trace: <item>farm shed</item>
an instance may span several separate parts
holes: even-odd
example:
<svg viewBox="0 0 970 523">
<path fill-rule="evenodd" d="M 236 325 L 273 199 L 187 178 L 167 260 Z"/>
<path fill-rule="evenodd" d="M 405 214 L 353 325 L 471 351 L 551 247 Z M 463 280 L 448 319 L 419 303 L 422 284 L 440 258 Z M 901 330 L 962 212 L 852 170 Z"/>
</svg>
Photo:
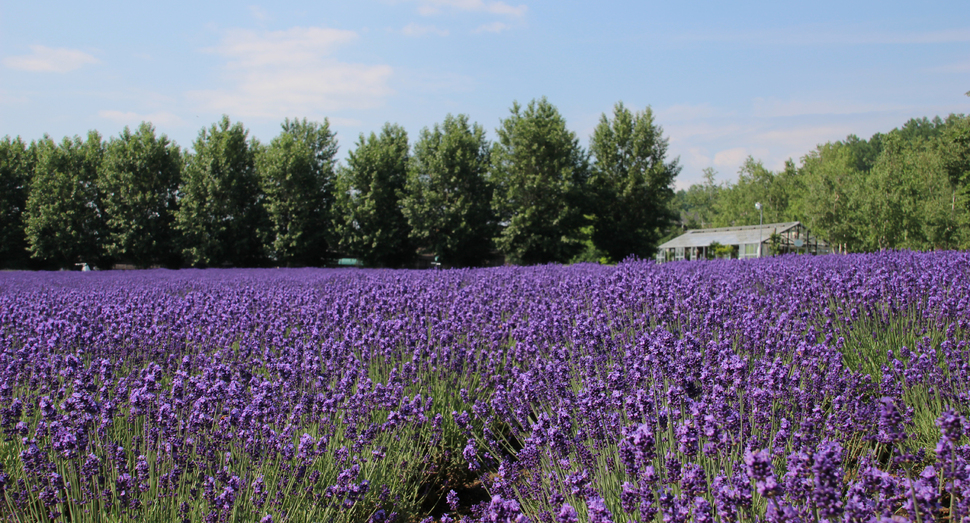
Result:
<svg viewBox="0 0 970 523">
<path fill-rule="evenodd" d="M 659 246 L 657 256 L 657 262 L 721 258 L 749 259 L 776 254 L 796 253 L 825 254 L 829 252 L 829 247 L 823 240 L 810 234 L 809 230 L 799 222 L 791 222 L 746 226 L 699 229 L 692 230 Z"/>
</svg>

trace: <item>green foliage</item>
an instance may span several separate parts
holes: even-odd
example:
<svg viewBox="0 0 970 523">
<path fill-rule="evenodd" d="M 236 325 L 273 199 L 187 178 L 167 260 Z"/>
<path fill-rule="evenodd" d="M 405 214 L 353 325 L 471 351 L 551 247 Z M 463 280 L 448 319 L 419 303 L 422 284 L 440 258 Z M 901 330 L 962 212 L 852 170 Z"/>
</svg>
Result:
<svg viewBox="0 0 970 523">
<path fill-rule="evenodd" d="M 713 259 L 726 259 L 737 258 L 737 246 L 731 245 L 723 245 L 715 241 L 709 245 L 706 251 L 706 259 L 710 260 Z"/>
<path fill-rule="evenodd" d="M 804 187 L 804 193 L 801 202 L 802 220 L 812 232 L 824 238 L 831 244 L 845 244 L 857 249 L 861 242 L 861 231 L 858 225 L 865 219 L 855 202 L 859 197 L 860 187 L 858 183 L 868 175 L 863 171 L 859 171 L 852 149 L 838 142 L 820 146 L 803 158 L 800 173 Z"/>
<path fill-rule="evenodd" d="M 709 167 L 703 170 L 704 183 L 700 184 L 694 184 L 687 189 L 678 191 L 672 199 L 669 207 L 670 211 L 679 214 L 680 220 L 688 229 L 708 228 L 712 227 L 716 214 L 716 204 L 722 190 L 721 186 L 715 184 L 716 171 Z M 678 228 L 677 235 L 682 232 Z"/>
<path fill-rule="evenodd" d="M 338 147 L 335 135 L 330 129 L 328 119 L 320 123 L 286 119 L 282 125 L 283 132 L 258 154 L 256 163 L 270 224 L 270 256 L 280 264 L 288 266 L 322 265 L 329 258 L 328 241 L 332 240 L 330 230 L 332 208 L 334 196 L 335 164 L 334 160 Z"/>
<path fill-rule="evenodd" d="M 495 243 L 512 263 L 533 264 L 569 261 L 584 248 L 579 235 L 587 202 L 584 193 L 588 178 L 588 160 L 574 133 L 567 129 L 563 118 L 552 104 L 544 98 L 531 101 L 524 111 L 518 103 L 513 104 L 510 116 L 502 121 L 497 131 L 498 141 L 493 147 L 491 180 L 495 188 L 493 203 L 501 228 Z"/>
<path fill-rule="evenodd" d="M 194 154 L 188 156 L 183 174 L 180 204 L 176 217 L 177 227 L 182 234 L 183 255 L 189 264 L 197 266 L 258 266 L 264 263 L 262 234 L 268 226 L 255 165 L 255 154 L 259 143 L 247 139 L 248 132 L 239 121 L 232 125 L 227 115 L 220 122 L 202 130 L 194 143 Z"/>
<path fill-rule="evenodd" d="M 29 267 L 28 243 L 25 234 L 24 214 L 35 161 L 33 148 L 29 148 L 19 137 L 12 140 L 8 135 L 0 143 L 0 269 L 20 269 Z"/>
<path fill-rule="evenodd" d="M 776 232 L 772 232 L 769 237 L 768 242 L 769 255 L 776 255 L 781 253 L 782 244 L 783 240 L 782 236 Z"/>
<path fill-rule="evenodd" d="M 103 217 L 101 197 L 98 188 L 98 171 L 104 155 L 105 147 L 101 135 L 92 130 L 83 142 L 80 137 L 66 138 L 58 145 L 48 135 L 35 144 L 36 163 L 24 214 L 25 234 L 31 255 L 51 267 L 72 268 L 74 264 L 83 262 L 99 265 L 107 263 L 103 248 L 103 236 L 106 225 Z"/>
<path fill-rule="evenodd" d="M 593 215 L 585 215 L 588 224 L 580 228 L 578 239 L 583 246 L 583 250 L 572 258 L 569 263 L 587 263 L 610 264 L 615 263 L 606 253 L 598 248 L 594 243 L 593 238 L 595 231 L 597 216 Z"/>
<path fill-rule="evenodd" d="M 337 171 L 336 211 L 334 215 L 334 223 L 341 251 L 362 261 L 367 267 L 399 267 L 414 259 L 415 248 L 410 238 L 411 229 L 402 211 L 402 200 L 410 157 L 407 133 L 400 125 L 385 124 L 379 136 L 372 132 L 368 138 L 361 134 L 356 149 L 348 153 L 347 166 Z"/>
<path fill-rule="evenodd" d="M 495 222 L 491 208 L 492 190 L 486 179 L 490 160 L 490 147 L 483 128 L 477 124 L 469 125 L 467 115 L 453 116 L 449 114 L 442 124 L 422 131 L 409 166 L 405 195 L 402 200 L 403 211 L 411 228 L 410 236 L 420 248 L 436 254 L 441 263 L 451 266 L 482 266 L 489 257 L 495 232 Z"/>
<path fill-rule="evenodd" d="M 943 168 L 939 152 L 924 140 L 906 141 L 904 134 L 893 131 L 886 138 L 883 151 L 869 178 L 864 191 L 859 191 L 859 208 L 869 217 L 867 231 L 860 248 L 867 251 L 889 248 L 927 249 L 956 247 L 961 242 L 962 228 L 966 221 L 965 213 L 958 213 L 955 204 L 956 195 Z"/>
<path fill-rule="evenodd" d="M 855 135 L 850 135 L 843 141 L 835 143 L 845 147 L 851 159 L 850 164 L 853 169 L 860 172 L 870 172 L 877 160 L 882 149 L 882 140 L 885 136 L 877 132 L 868 141 L 861 139 Z"/>
<path fill-rule="evenodd" d="M 597 248 L 605 252 L 608 258 L 615 262 L 632 255 L 645 259 L 653 255 L 662 230 L 671 224 L 675 217 L 670 211 L 669 203 L 673 197 L 672 183 L 680 169 L 677 160 L 666 162 L 668 140 L 662 136 L 662 128 L 655 124 L 651 109 L 634 113 L 619 103 L 615 105 L 612 121 L 603 114 L 590 140 L 590 151 L 595 158 L 590 183 L 596 202 L 594 213 L 596 217 L 593 228 L 592 239 Z"/>
<path fill-rule="evenodd" d="M 938 143 L 938 150 L 940 154 L 943 168 L 955 190 L 954 200 L 958 199 L 962 201 L 964 210 L 970 207 L 970 116 L 952 115 L 947 119 L 948 127 Z M 952 206 L 956 207 L 957 203 L 955 200 Z"/>
<path fill-rule="evenodd" d="M 721 227 L 759 224 L 760 212 L 755 206 L 758 201 L 763 205 L 764 223 L 774 223 L 788 221 L 791 217 L 789 210 L 789 194 L 795 180 L 793 174 L 787 171 L 776 174 L 765 168 L 761 162 L 748 157 L 738 172 L 738 183 L 728 185 L 720 194 L 715 207 L 716 211 L 715 226 Z"/>
<path fill-rule="evenodd" d="M 164 135 L 156 138 L 154 126 L 144 121 L 134 134 L 126 126 L 118 138 L 112 138 L 106 146 L 104 158 L 99 170 L 98 183 L 102 196 L 107 228 L 105 243 L 107 254 L 142 267 L 158 264 L 178 267 L 180 260 L 178 253 L 174 228 L 178 189 L 181 177 L 182 159 L 180 149 Z"/>
</svg>

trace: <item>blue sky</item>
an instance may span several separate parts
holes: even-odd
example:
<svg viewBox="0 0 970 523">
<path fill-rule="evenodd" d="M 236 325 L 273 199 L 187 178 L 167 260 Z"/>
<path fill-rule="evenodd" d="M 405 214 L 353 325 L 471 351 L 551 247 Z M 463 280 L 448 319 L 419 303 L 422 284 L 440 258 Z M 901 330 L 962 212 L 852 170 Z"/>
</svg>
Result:
<svg viewBox="0 0 970 523">
<path fill-rule="evenodd" d="M 244 123 L 254 137 L 269 142 L 284 118 L 329 119 L 340 140 L 342 158 L 362 133 L 377 131 L 387 121 L 403 124 L 414 141 L 422 128 L 443 120 L 447 113 L 464 113 L 487 129 L 490 137 L 515 100 L 524 103 L 544 95 L 557 106 L 584 145 L 600 117 L 619 101 L 636 110 L 650 106 L 683 167 L 677 187 L 699 182 L 704 167 L 716 168 L 719 181 L 736 180 L 738 167 L 748 154 L 779 170 L 788 157 L 797 160 L 817 145 L 853 133 L 865 138 L 903 124 L 909 118 L 970 111 L 970 9 L 964 1 L 928 2 L 675 2 L 484 0 L 359 0 L 355 2 L 280 2 L 255 4 L 228 2 L 19 2 L 0 0 L 0 133 L 35 139 L 47 133 L 56 139 L 94 129 L 109 137 L 146 119 L 182 146 L 190 148 L 199 131 L 225 115 Z"/>
</svg>

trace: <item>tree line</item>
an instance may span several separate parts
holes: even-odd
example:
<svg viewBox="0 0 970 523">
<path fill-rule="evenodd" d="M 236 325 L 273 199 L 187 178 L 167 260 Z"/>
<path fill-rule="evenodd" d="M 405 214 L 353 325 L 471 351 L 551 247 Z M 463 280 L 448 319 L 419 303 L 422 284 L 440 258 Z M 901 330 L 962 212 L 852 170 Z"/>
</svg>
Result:
<svg viewBox="0 0 970 523">
<path fill-rule="evenodd" d="M 403 127 L 388 123 L 377 133 L 361 134 L 344 163 L 337 162 L 338 140 L 328 121 L 284 120 L 280 134 L 265 144 L 251 137 L 243 124 L 225 117 L 200 131 L 190 150 L 182 149 L 147 122 L 107 139 L 96 131 L 55 142 L 49 135 L 30 143 L 7 136 L 0 143 L 0 267 L 5 268 L 70 268 L 81 262 L 104 268 L 120 263 L 136 266 L 196 267 L 325 266 L 342 257 L 354 257 L 367 267 L 406 267 L 421 254 L 434 255 L 443 266 L 482 266 L 499 254 L 516 265 L 584 261 L 618 261 L 629 256 L 649 257 L 675 219 L 673 182 L 681 167 L 667 156 L 667 142 L 650 109 L 634 112 L 618 102 L 610 116 L 603 114 L 585 150 L 556 108 L 543 97 L 522 106 L 516 103 L 496 131 L 496 141 L 486 139 L 484 128 L 464 115 L 448 115 L 444 121 L 422 130 L 413 145 Z"/>
<path fill-rule="evenodd" d="M 758 224 L 760 218 L 754 202 L 762 202 L 765 223 L 801 221 L 816 235 L 826 240 L 834 250 L 845 252 L 868 252 L 886 249 L 906 249 L 921 250 L 970 248 L 970 117 L 952 113 L 944 119 L 938 117 L 913 119 L 887 133 L 877 133 L 867 140 L 851 135 L 844 140 L 822 144 L 801 158 L 798 166 L 790 159 L 782 170 L 774 173 L 750 156 L 741 168 L 736 182 L 718 185 L 714 182 L 716 174 L 712 169 L 705 170 L 704 182 L 677 192 L 671 203 L 679 217 L 678 225 L 668 230 L 666 238 L 674 237 L 686 229 Z"/>
</svg>

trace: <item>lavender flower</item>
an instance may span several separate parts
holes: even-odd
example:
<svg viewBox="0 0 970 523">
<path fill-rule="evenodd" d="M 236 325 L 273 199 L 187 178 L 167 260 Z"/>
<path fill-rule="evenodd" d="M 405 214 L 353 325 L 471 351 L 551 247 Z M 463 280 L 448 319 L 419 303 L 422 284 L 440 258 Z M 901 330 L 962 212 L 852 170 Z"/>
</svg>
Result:
<svg viewBox="0 0 970 523">
<path fill-rule="evenodd" d="M 612 523 L 612 515 L 606 506 L 604 500 L 598 496 L 594 496 L 587 500 L 587 508 L 589 515 L 589 519 L 590 523 Z"/>
<path fill-rule="evenodd" d="M 907 436 L 903 429 L 904 420 L 895 405 L 895 401 L 890 398 L 882 398 L 880 401 L 877 441 L 884 444 L 891 444 L 905 440 Z"/>
<path fill-rule="evenodd" d="M 571 505 L 567 503 L 563 503 L 560 509 L 557 514 L 556 519 L 556 523 L 578 523 L 579 519 L 578 513 Z"/>
<path fill-rule="evenodd" d="M 459 499 L 457 493 L 453 490 L 449 490 L 449 491 L 446 497 L 446 501 L 448 505 L 452 512 L 454 512 L 458 510 L 459 503 Z"/>
</svg>

